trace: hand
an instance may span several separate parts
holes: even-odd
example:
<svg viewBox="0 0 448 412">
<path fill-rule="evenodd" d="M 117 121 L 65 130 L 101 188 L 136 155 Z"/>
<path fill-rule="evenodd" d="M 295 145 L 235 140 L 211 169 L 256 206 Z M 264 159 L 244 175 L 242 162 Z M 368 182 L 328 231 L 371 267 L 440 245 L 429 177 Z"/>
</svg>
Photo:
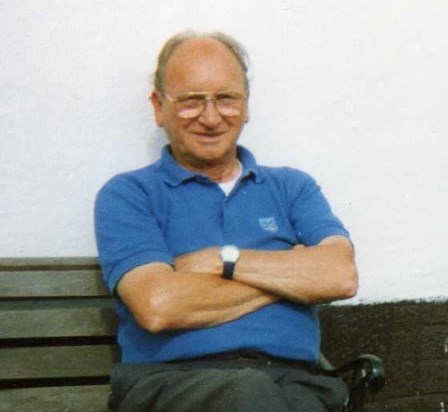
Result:
<svg viewBox="0 0 448 412">
<path fill-rule="evenodd" d="M 223 264 L 219 254 L 220 248 L 214 247 L 204 249 L 194 252 L 178 256 L 174 259 L 175 271 L 191 272 L 212 274 L 222 276 Z"/>
</svg>

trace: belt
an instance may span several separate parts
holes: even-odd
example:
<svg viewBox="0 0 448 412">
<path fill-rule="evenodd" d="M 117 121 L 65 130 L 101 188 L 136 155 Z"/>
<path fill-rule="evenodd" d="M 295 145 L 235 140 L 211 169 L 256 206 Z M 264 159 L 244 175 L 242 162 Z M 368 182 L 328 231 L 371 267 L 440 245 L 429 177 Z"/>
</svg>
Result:
<svg viewBox="0 0 448 412">
<path fill-rule="evenodd" d="M 314 373 L 316 369 L 315 365 L 312 362 L 276 357 L 262 352 L 250 350 L 240 350 L 236 351 L 232 351 L 206 355 L 199 357 L 187 359 L 175 360 L 168 363 L 199 362 L 232 362 L 251 363 L 263 366 L 285 366 L 295 368 L 302 368 Z"/>
</svg>

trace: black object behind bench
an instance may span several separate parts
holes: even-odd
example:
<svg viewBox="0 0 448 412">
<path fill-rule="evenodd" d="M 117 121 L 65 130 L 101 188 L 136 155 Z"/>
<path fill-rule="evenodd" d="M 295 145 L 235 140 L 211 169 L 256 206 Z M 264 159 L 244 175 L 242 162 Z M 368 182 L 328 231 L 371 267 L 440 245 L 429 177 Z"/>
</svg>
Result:
<svg viewBox="0 0 448 412">
<path fill-rule="evenodd" d="M 115 343 L 116 323 L 113 301 L 102 282 L 99 268 L 95 258 L 26 258 L 4 259 L 0 260 L 0 412 L 33 412 L 37 411 L 54 412 L 68 411 L 73 412 L 107 412 L 108 380 L 113 364 L 119 360 L 119 352 Z M 333 374 L 344 373 L 354 386 L 349 412 L 362 411 L 362 405 L 366 391 L 380 389 L 384 383 L 384 374 L 380 360 L 368 354 L 340 370 L 335 370 L 323 357 L 322 366 L 324 373 Z"/>
</svg>

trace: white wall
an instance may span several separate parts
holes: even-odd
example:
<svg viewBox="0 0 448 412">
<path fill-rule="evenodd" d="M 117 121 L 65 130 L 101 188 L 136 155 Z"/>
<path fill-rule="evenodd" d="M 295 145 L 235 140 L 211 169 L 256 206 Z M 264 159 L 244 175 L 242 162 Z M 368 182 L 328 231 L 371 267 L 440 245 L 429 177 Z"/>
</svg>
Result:
<svg viewBox="0 0 448 412">
<path fill-rule="evenodd" d="M 310 172 L 318 179 L 336 211 L 350 229 L 356 246 L 362 286 L 357 301 L 448 297 L 448 219 L 444 216 L 448 210 L 448 2 L 444 0 L 349 0 L 345 1 L 263 0 L 194 1 L 172 0 L 91 0 L 87 1 L 25 0 L 18 2 L 0 0 L 0 256 L 96 256 L 92 227 L 92 203 L 97 190 L 112 174 L 141 166 L 156 159 L 164 138 L 155 126 L 147 99 L 156 53 L 167 36 L 185 28 L 220 29 L 236 36 L 247 46 L 253 60 L 251 118 L 241 142 L 254 150 L 263 164 L 296 166 Z"/>
</svg>

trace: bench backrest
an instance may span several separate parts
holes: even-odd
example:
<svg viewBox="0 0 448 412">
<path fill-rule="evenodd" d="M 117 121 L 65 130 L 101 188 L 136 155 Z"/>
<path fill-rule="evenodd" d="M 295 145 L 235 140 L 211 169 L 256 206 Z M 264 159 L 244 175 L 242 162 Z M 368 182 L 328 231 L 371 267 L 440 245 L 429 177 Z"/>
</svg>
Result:
<svg viewBox="0 0 448 412">
<path fill-rule="evenodd" d="M 106 410 L 109 377 L 112 366 L 118 359 L 118 351 L 115 340 L 117 322 L 112 299 L 102 282 L 99 267 L 95 258 L 38 258 L 34 259 L 0 259 L 0 389 L 0 410 L 60 411 L 64 410 L 89 412 Z M 28 410 L 26 402 L 31 402 Z M 20 409 L 14 408 L 20 404 Z"/>
</svg>

